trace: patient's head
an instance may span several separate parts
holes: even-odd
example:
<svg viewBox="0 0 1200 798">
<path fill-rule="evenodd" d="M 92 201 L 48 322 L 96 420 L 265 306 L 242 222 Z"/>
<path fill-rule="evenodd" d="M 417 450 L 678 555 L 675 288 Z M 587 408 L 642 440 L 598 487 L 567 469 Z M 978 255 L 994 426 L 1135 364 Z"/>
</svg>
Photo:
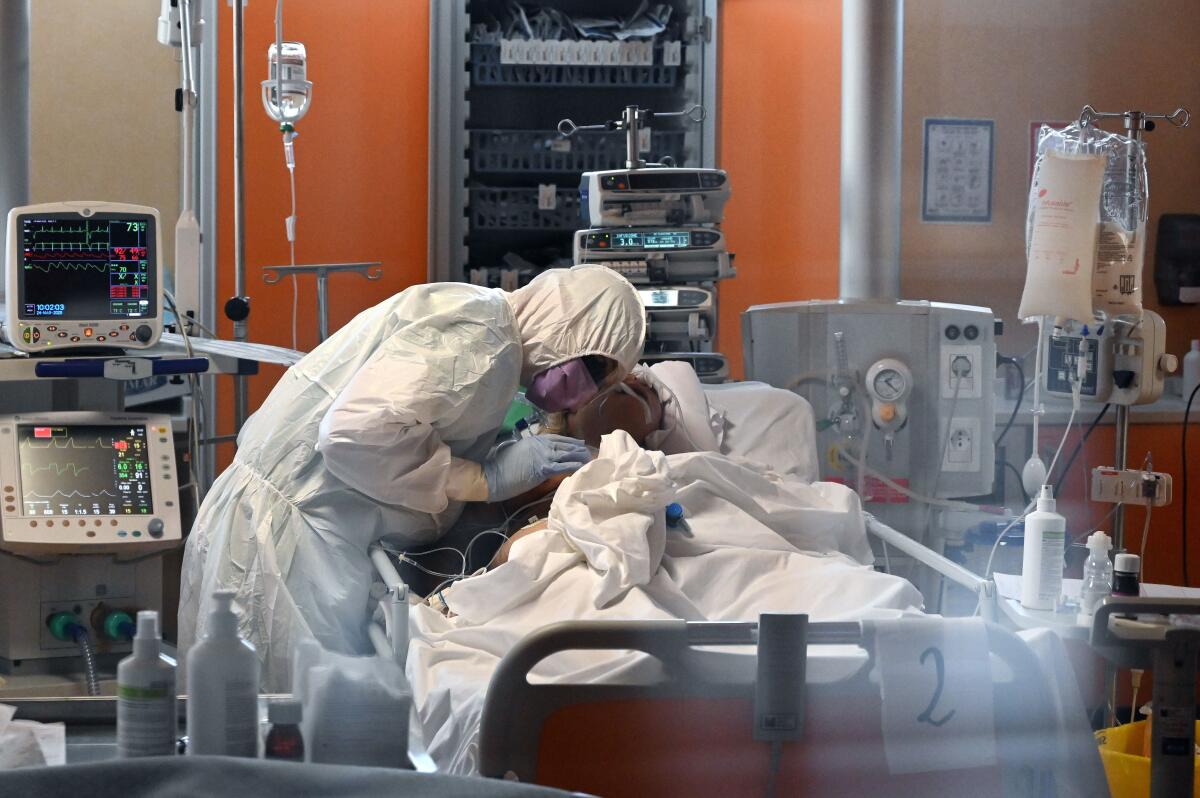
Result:
<svg viewBox="0 0 1200 798">
<path fill-rule="evenodd" d="M 640 446 L 645 446 L 647 436 L 661 428 L 663 419 L 663 406 L 657 392 L 648 384 L 630 374 L 617 389 L 604 393 L 578 410 L 566 415 L 566 434 L 584 440 L 589 446 L 598 447 L 602 436 L 619 429 L 628 432 Z"/>
</svg>

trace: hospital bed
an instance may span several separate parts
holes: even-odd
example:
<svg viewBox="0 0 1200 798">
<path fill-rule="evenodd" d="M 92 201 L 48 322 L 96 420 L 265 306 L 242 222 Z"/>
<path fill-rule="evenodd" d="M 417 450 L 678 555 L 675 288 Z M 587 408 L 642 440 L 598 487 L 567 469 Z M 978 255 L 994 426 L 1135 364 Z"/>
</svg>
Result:
<svg viewBox="0 0 1200 798">
<path fill-rule="evenodd" d="M 795 742 L 784 743 L 780 759 L 772 764 L 769 744 L 755 740 L 755 676 L 746 659 L 718 649 L 759 643 L 758 623 L 693 623 L 669 622 L 566 623 L 548 627 L 524 640 L 503 659 L 488 688 L 481 734 L 481 771 L 484 776 L 512 779 L 609 796 L 717 796 L 766 794 L 775 767 L 778 795 L 999 796 L 1040 794 L 1057 762 L 1051 702 L 1034 656 L 1016 636 L 993 625 L 986 626 L 986 643 L 996 664 L 989 699 L 994 710 L 994 728 L 982 731 L 995 741 L 995 764 L 911 773 L 889 773 L 902 756 L 889 759 L 881 726 L 884 707 L 872 671 L 879 667 L 873 622 L 808 624 L 807 646 L 842 649 L 841 657 L 810 659 Z M 653 685 L 591 684 L 531 684 L 526 676 L 540 661 L 564 650 L 632 649 L 650 654 L 664 663 L 666 679 Z M 804 681 L 805 663 L 799 661 L 799 676 Z"/>
<path fill-rule="evenodd" d="M 467 738 L 478 735 L 473 770 L 498 777 L 510 772 L 541 784 L 571 784 L 560 777 L 569 772 L 591 773 L 600 778 L 612 769 L 604 765 L 655 747 L 644 743 L 686 730 L 692 741 L 675 741 L 684 748 L 723 752 L 699 762 L 668 752 L 656 778 L 679 780 L 681 771 L 699 774 L 696 784 L 726 784 L 710 772 L 716 760 L 744 785 L 766 777 L 767 753 L 749 734 L 746 702 L 753 693 L 753 655 L 755 623 L 622 622 L 620 628 L 593 620 L 543 630 L 485 645 L 496 665 L 460 672 L 433 673 L 428 678 L 453 684 L 438 710 L 438 735 L 452 735 L 453 767 L 463 773 L 460 753 L 476 745 Z M 804 748 L 819 743 L 810 753 L 786 753 L 781 778 L 828 778 L 840 784 L 848 771 L 880 771 L 880 692 L 870 679 L 876 626 L 863 615 L 852 614 L 855 623 L 813 624 L 809 657 L 810 675 L 825 679 L 810 683 Z M 988 776 L 999 786 L 990 794 L 1037 794 L 1007 789 L 1020 762 L 1035 764 L 1053 724 L 1035 708 L 1049 706 L 1035 660 L 1021 641 L 989 624 L 988 639 L 1005 674 L 997 679 L 990 704 L 997 708 L 994 734 L 1000 748 L 1000 768 Z M 651 685 L 628 683 L 629 668 L 615 678 L 589 678 L 586 684 L 529 684 L 524 674 L 557 651 L 611 653 L 615 650 L 642 651 L 670 663 L 664 679 Z M 403 662 L 408 651 L 408 591 L 387 552 L 376 547 L 371 558 L 386 587 L 370 638 L 379 652 Z M 980 596 L 983 619 L 995 619 L 994 585 L 869 517 L 866 531 Z M 911 782 L 917 795 L 932 785 L 970 784 L 981 774 L 966 772 L 887 780 L 888 789 Z M 837 765 L 829 749 L 831 728 L 847 731 L 840 739 L 863 742 L 864 748 L 846 745 L 840 771 L 820 773 L 813 765 Z M 562 751 L 601 745 L 595 761 L 560 760 Z M 643 731 L 623 736 L 606 732 L 620 716 Z M 606 782 L 581 781 L 572 787 L 613 795 Z M 833 557 L 830 572 L 817 556 L 813 575 L 829 573 L 844 579 Z M 742 647 L 719 653 L 693 650 L 698 643 Z M 629 794 L 658 794 L 656 786 L 643 783 Z M 806 460 L 793 473 L 802 480 L 812 479 Z M 755 429 L 755 440 L 770 440 L 772 426 Z M 468 680 L 475 697 L 465 704 L 460 690 Z M 757 787 L 722 790 L 728 794 L 754 793 Z M 1035 739 L 1042 742 L 1026 750 L 1019 747 Z M 799 436 L 811 447 L 816 435 Z M 699 616 L 744 619 L 747 615 Z M 673 718 L 686 718 L 671 732 Z M 811 410 L 803 426 L 812 428 Z M 863 577 L 862 586 L 880 584 Z M 635 770 L 649 774 L 643 762 Z M 865 791 L 873 782 L 860 781 Z"/>
</svg>

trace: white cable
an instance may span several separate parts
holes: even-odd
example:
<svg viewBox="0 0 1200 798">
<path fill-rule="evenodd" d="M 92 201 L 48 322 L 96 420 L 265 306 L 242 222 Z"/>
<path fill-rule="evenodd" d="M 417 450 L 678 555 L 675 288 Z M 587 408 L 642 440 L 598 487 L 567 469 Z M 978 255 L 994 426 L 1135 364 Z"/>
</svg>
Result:
<svg viewBox="0 0 1200 798">
<path fill-rule="evenodd" d="M 1063 436 L 1052 460 L 1047 470 L 1047 484 L 1053 484 L 1051 477 L 1055 466 L 1060 456 L 1066 442 L 1069 436 L 1076 416 L 1077 408 L 1073 405 Z"/>
<path fill-rule="evenodd" d="M 916 501 L 947 509 L 965 511 L 977 511 L 980 507 L 966 502 L 938 499 L 917 493 L 904 486 L 899 484 L 880 472 L 869 466 L 862 464 L 862 468 L 869 474 L 900 493 Z M 840 455 L 844 455 L 854 465 L 859 466 L 860 462 L 843 444 L 835 444 L 835 449 Z"/>
<path fill-rule="evenodd" d="M 1040 417 L 1044 411 L 1040 401 L 1040 387 L 1044 356 L 1044 325 L 1045 317 L 1039 316 L 1037 324 L 1038 328 L 1038 338 L 1035 350 L 1035 365 L 1033 382 L 1032 417 L 1032 429 L 1033 451 L 1032 458 L 1038 457 L 1039 434 L 1039 423 Z"/>
<path fill-rule="evenodd" d="M 289 247 L 289 265 L 295 268 L 295 232 L 297 212 L 294 147 L 292 142 L 295 135 L 294 131 L 284 131 L 283 138 L 285 161 L 289 174 L 291 213 L 285 222 Z M 282 18 L 283 0 L 277 0 L 275 19 L 275 52 L 276 102 L 280 108 L 281 121 L 283 116 L 283 93 L 282 88 L 283 56 Z M 298 279 L 294 270 L 290 276 L 293 290 L 291 327 L 292 337 L 292 349 L 298 351 Z"/>
<path fill-rule="evenodd" d="M 950 434 L 953 423 L 954 415 L 956 411 L 963 377 L 954 370 L 953 374 L 955 381 L 953 395 L 942 438 L 933 487 L 931 493 L 935 498 L 943 471 L 950 442 Z M 955 369 L 952 361 L 951 370 Z"/>
<path fill-rule="evenodd" d="M 997 536 L 990 553 L 983 575 L 985 579 L 990 578 L 995 555 L 1001 542 L 1006 535 L 1018 522 L 1023 521 L 1026 516 L 1033 510 L 1036 505 L 1036 499 L 1027 505 L 1023 511 L 1008 524 Z"/>
<path fill-rule="evenodd" d="M 1148 532 L 1151 520 L 1153 504 L 1146 504 L 1145 520 L 1142 535 L 1142 540 L 1140 550 L 1141 567 L 1143 578 L 1145 573 L 1145 554 L 1148 537 Z"/>
<path fill-rule="evenodd" d="M 289 262 L 292 267 L 296 267 L 295 246 L 295 225 L 297 210 L 294 155 L 288 161 L 288 167 L 291 202 L 291 214 L 287 223 L 289 246 Z M 294 270 L 291 275 L 291 280 L 293 291 L 291 329 L 293 350 L 298 351 L 298 279 Z M 293 147 L 287 140 L 288 134 L 284 133 L 285 151 L 289 150 Z"/>
</svg>

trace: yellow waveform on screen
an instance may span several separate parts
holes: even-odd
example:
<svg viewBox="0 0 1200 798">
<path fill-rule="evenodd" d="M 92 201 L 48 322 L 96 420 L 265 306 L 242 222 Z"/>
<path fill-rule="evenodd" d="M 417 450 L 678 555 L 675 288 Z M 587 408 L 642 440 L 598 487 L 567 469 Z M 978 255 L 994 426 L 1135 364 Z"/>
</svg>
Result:
<svg viewBox="0 0 1200 798">
<path fill-rule="evenodd" d="M 43 446 L 37 439 L 25 439 L 20 442 L 20 447 L 32 449 L 93 449 L 97 448 L 110 449 L 114 448 L 111 441 L 107 442 L 102 438 L 96 437 L 94 444 L 85 445 L 77 444 L 74 438 L 59 439 L 53 438 L 47 440 Z"/>
<path fill-rule="evenodd" d="M 74 463 L 67 463 L 60 465 L 57 463 L 50 463 L 44 466 L 36 467 L 32 464 L 27 463 L 22 465 L 22 471 L 27 473 L 31 476 L 43 471 L 54 471 L 57 477 L 69 471 L 76 477 L 83 471 L 89 470 L 89 466 L 80 466 Z"/>
</svg>

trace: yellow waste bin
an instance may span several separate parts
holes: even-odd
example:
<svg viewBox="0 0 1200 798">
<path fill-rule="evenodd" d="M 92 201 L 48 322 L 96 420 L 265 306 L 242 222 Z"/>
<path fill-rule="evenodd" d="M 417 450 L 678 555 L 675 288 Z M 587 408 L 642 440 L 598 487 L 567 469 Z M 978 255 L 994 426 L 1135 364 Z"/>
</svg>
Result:
<svg viewBox="0 0 1200 798">
<path fill-rule="evenodd" d="M 1146 720 L 1096 731 L 1096 737 L 1110 790 L 1113 798 L 1148 798 L 1150 791 L 1150 759 L 1142 754 L 1149 749 L 1145 739 L 1150 730 Z M 1200 796 L 1200 758 L 1198 756 L 1193 785 L 1193 796 Z M 1200 721 L 1197 725 L 1197 738 L 1200 739 Z"/>
</svg>

